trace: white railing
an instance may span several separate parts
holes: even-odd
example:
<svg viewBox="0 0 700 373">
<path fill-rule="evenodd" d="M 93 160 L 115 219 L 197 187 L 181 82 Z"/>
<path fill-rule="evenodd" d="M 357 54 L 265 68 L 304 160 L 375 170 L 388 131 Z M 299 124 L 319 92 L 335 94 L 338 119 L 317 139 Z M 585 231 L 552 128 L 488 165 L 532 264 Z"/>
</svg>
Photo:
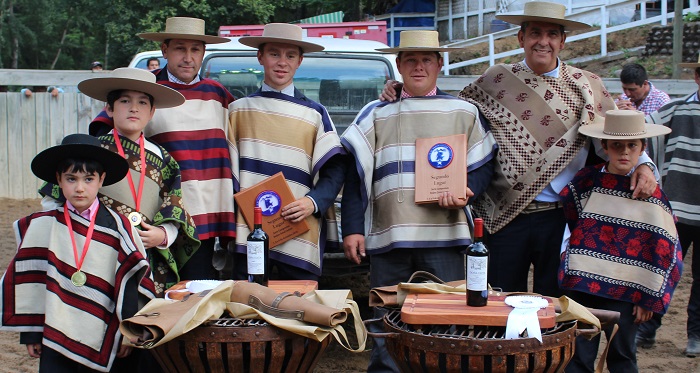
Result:
<svg viewBox="0 0 700 373">
<path fill-rule="evenodd" d="M 573 19 L 596 16 L 601 20 L 599 29 L 567 37 L 567 43 L 594 37 L 600 38 L 601 51 L 600 57 L 607 55 L 607 37 L 609 33 L 655 23 L 666 25 L 669 18 L 673 18 L 673 12 L 669 13 L 666 2 L 662 1 L 660 15 L 647 17 L 645 5 L 646 1 L 634 0 L 627 0 L 619 1 L 610 0 L 597 2 L 600 4 L 575 2 L 578 9 L 594 6 L 592 9 L 571 13 Z M 522 54 L 523 48 L 499 53 L 495 53 L 495 40 L 517 34 L 518 27 L 505 30 L 471 39 L 448 44 L 444 46 L 457 47 L 466 47 L 484 43 L 488 43 L 488 55 L 456 63 L 450 63 L 447 54 L 445 54 L 445 64 L 442 71 L 446 75 L 450 75 L 450 70 L 486 62 L 491 66 L 499 59 Z M 640 19 L 638 20 L 609 27 L 609 16 L 611 11 L 631 6 L 629 5 L 640 5 Z M 691 6 L 684 9 L 683 14 L 691 12 L 699 12 L 698 0 L 691 0 Z M 569 0 L 570 5 L 573 0 Z"/>
</svg>

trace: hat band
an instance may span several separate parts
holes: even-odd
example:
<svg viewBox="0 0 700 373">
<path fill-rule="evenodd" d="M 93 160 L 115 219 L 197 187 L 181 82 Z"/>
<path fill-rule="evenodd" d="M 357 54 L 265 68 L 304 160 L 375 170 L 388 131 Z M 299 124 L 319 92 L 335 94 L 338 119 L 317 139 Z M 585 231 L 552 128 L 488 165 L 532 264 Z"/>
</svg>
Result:
<svg viewBox="0 0 700 373">
<path fill-rule="evenodd" d="M 641 135 L 646 134 L 647 130 L 643 130 L 639 132 L 630 133 L 626 132 L 625 133 L 619 132 L 613 132 L 605 131 L 604 129 L 603 133 L 607 135 L 616 136 L 637 136 Z"/>
</svg>

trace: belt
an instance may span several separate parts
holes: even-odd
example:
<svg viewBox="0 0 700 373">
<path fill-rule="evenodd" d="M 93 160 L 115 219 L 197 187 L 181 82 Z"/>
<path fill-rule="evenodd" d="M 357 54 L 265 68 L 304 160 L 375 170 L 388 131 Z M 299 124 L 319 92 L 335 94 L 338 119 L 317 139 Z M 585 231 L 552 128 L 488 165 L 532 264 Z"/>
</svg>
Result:
<svg viewBox="0 0 700 373">
<path fill-rule="evenodd" d="M 551 210 L 564 207 L 563 206 L 562 202 L 549 202 L 533 201 L 525 207 L 521 213 L 526 214 Z"/>
</svg>

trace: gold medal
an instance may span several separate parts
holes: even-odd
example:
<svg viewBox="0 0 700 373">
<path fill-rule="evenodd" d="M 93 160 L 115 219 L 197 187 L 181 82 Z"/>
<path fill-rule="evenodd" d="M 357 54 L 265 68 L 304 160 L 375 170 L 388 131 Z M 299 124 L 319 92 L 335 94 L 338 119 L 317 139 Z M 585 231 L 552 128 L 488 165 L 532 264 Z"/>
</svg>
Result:
<svg viewBox="0 0 700 373">
<path fill-rule="evenodd" d="M 87 278 L 84 272 L 77 270 L 71 277 L 71 281 L 76 287 L 80 287 L 86 284 Z"/>
<path fill-rule="evenodd" d="M 137 226 L 141 224 L 142 220 L 141 214 L 135 211 L 133 212 L 131 212 L 128 216 L 129 221 L 130 221 L 132 226 Z"/>
</svg>

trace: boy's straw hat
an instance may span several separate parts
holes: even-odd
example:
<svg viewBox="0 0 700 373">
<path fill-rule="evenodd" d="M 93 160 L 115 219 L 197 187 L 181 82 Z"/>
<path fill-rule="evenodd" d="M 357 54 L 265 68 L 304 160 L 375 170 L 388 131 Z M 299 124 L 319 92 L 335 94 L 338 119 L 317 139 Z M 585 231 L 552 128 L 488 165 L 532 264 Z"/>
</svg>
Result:
<svg viewBox="0 0 700 373">
<path fill-rule="evenodd" d="M 157 84 L 155 75 L 151 72 L 142 69 L 128 68 L 118 68 L 107 74 L 102 74 L 98 77 L 84 80 L 78 84 L 78 89 L 84 94 L 92 98 L 102 101 L 106 101 L 108 93 L 115 90 L 129 90 L 147 93 L 154 97 L 154 106 L 157 108 L 166 108 L 175 107 L 181 105 L 186 101 L 182 94 L 175 90 L 160 84 Z"/>
<path fill-rule="evenodd" d="M 323 46 L 313 43 L 303 41 L 302 38 L 303 31 L 301 27 L 297 25 L 282 23 L 271 23 L 264 25 L 263 36 L 248 36 L 239 38 L 239 42 L 250 47 L 257 48 L 262 44 L 269 43 L 281 43 L 294 45 L 300 47 L 304 53 L 318 52 L 324 50 Z"/>
<path fill-rule="evenodd" d="M 591 137 L 602 139 L 610 139 L 627 140 L 647 138 L 659 136 L 667 134 L 671 132 L 670 128 L 664 126 L 645 122 L 645 116 L 643 112 L 632 110 L 608 110 L 606 114 L 605 118 L 588 125 L 583 125 L 579 127 L 579 133 Z"/>
<path fill-rule="evenodd" d="M 205 21 L 197 18 L 183 17 L 172 17 L 166 19 L 166 26 L 164 32 L 154 32 L 137 34 L 144 39 L 160 42 L 170 39 L 178 39 L 197 40 L 202 41 L 207 44 L 211 44 L 224 43 L 230 41 L 230 39 L 216 36 L 205 35 Z"/>
<path fill-rule="evenodd" d="M 72 134 L 65 137 L 62 141 L 61 145 L 54 146 L 44 150 L 35 156 L 31 163 L 32 172 L 41 179 L 50 183 L 57 183 L 56 175 L 58 164 L 68 158 L 93 160 L 101 164 L 106 174 L 103 186 L 111 185 L 123 179 L 127 174 L 129 167 L 127 162 L 122 156 L 103 147 L 98 138 L 85 134 Z"/>
<path fill-rule="evenodd" d="M 409 31 L 401 31 L 400 36 L 400 43 L 398 47 L 388 48 L 380 48 L 375 50 L 382 52 L 392 53 L 412 51 L 427 52 L 448 52 L 463 49 L 460 47 L 440 47 L 439 40 L 439 35 L 437 31 L 425 30 L 413 30 Z"/>
<path fill-rule="evenodd" d="M 700 54 L 698 57 L 698 62 L 696 63 L 679 63 L 679 67 L 686 68 L 696 68 L 700 67 Z"/>
<path fill-rule="evenodd" d="M 530 21 L 551 23 L 561 25 L 568 31 L 573 30 L 578 30 L 592 27 L 586 23 L 565 19 L 566 8 L 564 5 L 556 3 L 539 1 L 525 2 L 523 13 L 513 13 L 497 14 L 495 18 L 519 26 L 524 22 Z"/>
</svg>

